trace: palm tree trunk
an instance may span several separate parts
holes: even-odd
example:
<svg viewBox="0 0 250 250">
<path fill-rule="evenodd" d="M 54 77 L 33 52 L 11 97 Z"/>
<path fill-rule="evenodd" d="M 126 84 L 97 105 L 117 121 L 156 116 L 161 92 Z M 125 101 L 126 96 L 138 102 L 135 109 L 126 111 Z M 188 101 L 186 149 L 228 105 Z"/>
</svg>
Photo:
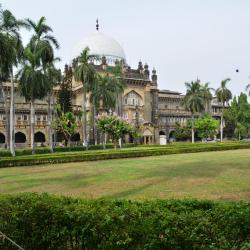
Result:
<svg viewBox="0 0 250 250">
<path fill-rule="evenodd" d="M 14 102 L 14 85 L 13 74 L 11 71 L 11 88 L 10 105 L 10 149 L 12 156 L 15 156 L 15 145 L 15 119 Z"/>
<path fill-rule="evenodd" d="M 52 123 L 55 119 L 56 120 L 57 113 L 55 111 L 55 96 L 53 92 L 52 93 Z M 52 134 L 54 134 L 54 138 L 52 137 L 53 148 L 53 152 L 55 147 L 56 147 L 57 139 L 57 132 L 53 127 L 52 130 Z M 53 140 L 54 139 L 54 142 Z"/>
<path fill-rule="evenodd" d="M 117 111 L 116 111 L 118 116 L 121 116 L 122 114 L 122 109 L 121 111 L 122 103 L 122 95 L 120 92 L 117 96 Z"/>
<path fill-rule="evenodd" d="M 94 142 L 96 146 L 97 144 L 97 137 L 96 122 L 95 118 L 96 114 L 96 107 L 94 102 L 93 109 L 93 128 L 94 132 L 93 130 L 94 134 L 93 132 L 94 136 Z"/>
<path fill-rule="evenodd" d="M 83 88 L 83 114 L 82 125 L 83 139 L 84 146 L 85 144 L 87 148 L 87 138 L 86 140 L 87 133 L 86 120 L 87 122 L 86 106 L 86 89 L 84 85 Z"/>
<path fill-rule="evenodd" d="M 194 143 L 194 116 L 192 113 L 192 143 Z"/>
<path fill-rule="evenodd" d="M 52 101 L 51 98 L 52 100 L 51 92 L 49 93 L 48 104 L 48 135 L 49 147 L 52 154 L 53 152 L 53 146 L 52 131 L 52 110 L 51 105 Z"/>
<path fill-rule="evenodd" d="M 223 104 L 221 116 L 220 132 L 220 138 L 221 136 L 220 141 L 223 142 L 223 118 L 224 108 L 224 104 Z"/>
<path fill-rule="evenodd" d="M 7 149 L 11 148 L 10 147 L 10 129 L 9 112 L 9 106 L 8 108 L 9 103 L 4 90 L 3 84 L 4 83 L 0 82 L 1 92 L 2 92 L 3 100 L 5 109 L 5 113 L 6 121 L 5 119 L 6 124 L 5 127 L 6 129 L 5 134 L 6 132 L 5 140 L 5 144 Z"/>
<path fill-rule="evenodd" d="M 34 99 L 32 96 L 31 103 L 31 110 L 30 114 L 31 118 L 31 125 L 30 136 L 31 144 L 32 154 L 36 153 L 35 152 L 35 143 L 34 138 L 35 122 L 35 110 L 34 103 Z"/>
</svg>

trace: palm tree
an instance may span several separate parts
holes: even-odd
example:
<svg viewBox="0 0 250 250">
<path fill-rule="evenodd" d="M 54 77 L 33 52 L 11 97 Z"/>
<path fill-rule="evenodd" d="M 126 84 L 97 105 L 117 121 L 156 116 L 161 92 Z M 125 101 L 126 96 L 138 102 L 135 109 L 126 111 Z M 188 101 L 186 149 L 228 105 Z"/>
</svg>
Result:
<svg viewBox="0 0 250 250">
<path fill-rule="evenodd" d="M 53 152 L 52 130 L 51 123 L 52 116 L 51 101 L 52 96 L 51 95 L 52 90 L 56 83 L 58 83 L 58 70 L 55 69 L 53 62 L 60 60 L 54 57 L 54 46 L 57 50 L 60 47 L 55 37 L 50 34 L 50 32 L 53 32 L 52 28 L 46 24 L 46 17 L 41 17 L 37 23 L 27 18 L 27 23 L 31 28 L 34 33 L 28 45 L 31 51 L 36 54 L 36 51 L 39 51 L 40 55 L 40 58 L 38 62 L 38 66 L 41 65 L 43 70 L 46 75 L 48 80 L 47 84 L 48 96 L 49 96 L 48 103 L 48 130 L 49 144 L 51 152 Z"/>
<path fill-rule="evenodd" d="M 185 109 L 191 112 L 192 120 L 192 143 L 194 143 L 194 114 L 198 112 L 200 112 L 204 110 L 204 103 L 203 94 L 201 90 L 201 86 L 198 80 L 197 81 L 189 83 L 185 83 L 187 90 L 186 89 L 186 94 L 182 102 L 183 106 L 184 104 Z"/>
<path fill-rule="evenodd" d="M 113 92 L 115 93 L 116 101 L 116 106 L 115 108 L 118 115 L 119 116 L 121 116 L 122 110 L 121 111 L 122 103 L 122 93 L 123 93 L 126 86 L 125 82 L 123 79 L 123 67 L 121 63 L 116 63 L 115 67 L 109 68 L 108 68 L 110 72 L 112 75 L 111 81 L 113 82 Z"/>
<path fill-rule="evenodd" d="M 210 87 L 209 86 L 210 82 L 209 84 L 208 82 L 201 85 L 201 87 L 202 94 L 204 101 L 204 111 L 207 113 L 211 112 L 210 111 L 210 104 L 212 100 L 213 97 L 212 92 L 213 90 L 214 92 L 214 89 Z"/>
<path fill-rule="evenodd" d="M 28 45 L 31 49 L 31 51 L 37 50 L 41 50 L 42 51 L 41 56 L 41 62 L 44 69 L 46 65 L 48 63 L 54 62 L 53 61 L 55 57 L 54 54 L 54 47 L 59 50 L 59 45 L 55 37 L 50 34 L 50 32 L 54 32 L 52 28 L 46 24 L 46 19 L 45 17 L 41 17 L 38 21 L 37 23 L 29 19 L 27 19 L 27 23 L 31 29 L 34 33 L 30 40 L 30 41 Z"/>
<path fill-rule="evenodd" d="M 19 31 L 22 26 L 27 28 L 27 24 L 21 20 L 17 20 L 12 13 L 8 10 L 0 10 L 0 32 L 1 36 L 0 43 L 0 48 L 1 52 L 0 57 L 3 59 L 0 61 L 1 75 L 2 80 L 3 77 L 12 79 L 11 80 L 10 107 L 10 119 L 8 119 L 8 112 L 6 107 L 6 121 L 10 120 L 10 126 L 9 131 L 5 134 L 10 135 L 10 139 L 9 143 L 11 152 L 13 156 L 15 155 L 14 142 L 15 141 L 14 136 L 14 122 L 15 118 L 14 105 L 14 90 L 13 67 L 17 65 L 20 59 L 23 48 L 21 39 Z M 5 99 L 5 106 L 7 102 Z"/>
<path fill-rule="evenodd" d="M 93 87 L 89 90 L 91 91 L 90 100 L 93 105 L 93 127 L 94 131 L 95 143 L 97 141 L 95 121 L 96 111 L 101 105 L 101 109 L 106 111 L 107 112 L 110 110 L 114 109 L 118 106 L 117 104 L 119 101 L 119 96 L 124 90 L 124 85 L 122 81 L 115 76 L 112 76 L 107 73 L 107 74 L 103 76 L 101 75 L 97 75 L 96 80 L 92 86 Z"/>
<path fill-rule="evenodd" d="M 85 48 L 82 52 L 80 56 L 74 61 L 74 74 L 75 80 L 81 82 L 83 87 L 83 105 L 82 103 L 83 109 L 83 113 L 82 126 L 83 132 L 82 130 L 83 136 L 83 142 L 86 146 L 87 144 L 87 115 L 86 110 L 87 96 L 87 92 L 91 89 L 91 85 L 94 84 L 95 80 L 95 70 L 93 65 L 89 63 L 91 58 L 89 54 L 89 48 Z"/>
<path fill-rule="evenodd" d="M 36 99 L 43 99 L 47 95 L 48 91 L 48 80 L 41 66 L 39 66 L 39 62 L 41 58 L 42 50 L 38 50 L 32 51 L 30 47 L 26 47 L 23 54 L 23 60 L 20 71 L 18 72 L 17 76 L 19 80 L 19 88 L 21 95 L 25 97 L 26 101 L 30 101 L 30 105 L 31 135 L 30 133 L 32 153 L 34 154 L 35 152 L 34 136 L 35 122 L 35 108 L 34 104 Z"/>
<path fill-rule="evenodd" d="M 231 91 L 227 88 L 227 83 L 232 79 L 228 78 L 222 81 L 220 86 L 216 91 L 215 93 L 217 98 L 220 103 L 222 103 L 222 107 L 221 118 L 220 130 L 221 142 L 223 141 L 223 118 L 225 106 L 225 104 L 229 102 L 230 99 L 232 99 L 232 95 Z"/>
<path fill-rule="evenodd" d="M 48 134 L 50 151 L 53 152 L 53 148 L 52 127 L 52 112 L 53 108 L 51 107 L 53 98 L 53 87 L 59 84 L 57 83 L 60 82 L 61 78 L 61 71 L 55 68 L 54 64 L 52 63 L 47 63 L 45 69 L 44 68 L 47 82 L 48 96 Z"/>
</svg>

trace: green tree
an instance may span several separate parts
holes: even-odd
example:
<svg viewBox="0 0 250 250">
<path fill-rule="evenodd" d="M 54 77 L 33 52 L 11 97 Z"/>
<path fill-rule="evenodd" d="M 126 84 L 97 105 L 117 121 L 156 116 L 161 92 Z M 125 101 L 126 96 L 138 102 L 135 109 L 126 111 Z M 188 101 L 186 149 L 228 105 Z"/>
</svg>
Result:
<svg viewBox="0 0 250 250">
<path fill-rule="evenodd" d="M 57 107 L 56 108 L 57 118 L 55 119 L 53 123 L 53 127 L 57 132 L 62 134 L 64 138 L 66 147 L 68 144 L 70 147 L 70 140 L 72 136 L 76 133 L 77 124 L 75 115 L 71 112 L 63 112 L 59 104 L 55 106 Z"/>
<path fill-rule="evenodd" d="M 28 45 L 30 48 L 32 52 L 38 51 L 42 51 L 41 52 L 40 62 L 39 62 L 44 69 L 47 63 L 51 63 L 53 62 L 55 58 L 54 53 L 54 46 L 57 50 L 59 47 L 59 45 L 55 37 L 51 35 L 53 31 L 51 27 L 46 24 L 46 19 L 44 16 L 39 19 L 37 23 L 29 19 L 27 19 L 27 23 L 33 32 L 34 33 L 32 36 Z"/>
<path fill-rule="evenodd" d="M 199 81 L 197 79 L 197 81 L 189 83 L 185 83 L 186 87 L 187 88 L 185 97 L 183 99 L 182 104 L 185 108 L 187 110 L 191 112 L 192 121 L 192 125 L 191 129 L 192 133 L 192 143 L 194 143 L 194 117 L 195 113 L 200 112 L 204 110 L 204 102 L 203 95 Z"/>
<path fill-rule="evenodd" d="M 67 65 L 65 65 L 64 74 L 62 80 L 61 84 L 60 82 L 60 87 L 58 95 L 58 103 L 59 103 L 61 108 L 64 113 L 71 112 L 72 110 L 72 79 L 73 75 L 72 68 Z"/>
<path fill-rule="evenodd" d="M 118 116 L 113 115 L 111 116 L 106 115 L 102 115 L 98 117 L 97 121 L 97 125 L 100 130 L 105 134 L 108 134 L 111 138 L 114 144 L 115 150 L 117 147 L 119 139 L 128 134 L 131 134 L 132 136 L 136 136 L 136 129 L 130 124 L 126 121 L 123 120 Z"/>
<path fill-rule="evenodd" d="M 223 118 L 225 106 L 227 102 L 228 103 L 232 98 L 232 94 L 231 92 L 227 87 L 227 85 L 230 80 L 230 78 L 224 79 L 226 80 L 221 81 L 221 85 L 220 86 L 216 91 L 215 93 L 218 100 L 218 101 L 222 103 L 221 121 L 220 128 L 220 135 L 221 143 L 223 140 L 223 128 L 224 118 Z"/>
<path fill-rule="evenodd" d="M 180 140 L 181 141 L 186 140 L 191 137 L 192 133 L 191 128 L 191 124 L 189 121 L 187 124 L 182 126 L 180 123 L 176 123 L 175 128 L 174 134 L 173 134 L 176 139 L 176 140 Z"/>
<path fill-rule="evenodd" d="M 82 121 L 83 137 L 83 141 L 86 146 L 87 144 L 87 112 L 86 108 L 87 98 L 87 94 L 90 90 L 91 89 L 91 85 L 94 84 L 96 78 L 95 75 L 95 70 L 94 66 L 90 63 L 91 56 L 89 54 L 89 48 L 85 48 L 82 52 L 80 56 L 74 60 L 74 74 L 75 80 L 81 82 L 83 87 L 83 117 Z"/>
<path fill-rule="evenodd" d="M 123 93 L 124 89 L 124 84 L 122 80 L 116 75 L 111 75 L 108 73 L 104 75 L 98 75 L 97 74 L 95 82 L 91 86 L 90 92 L 91 90 L 90 100 L 93 105 L 93 124 L 95 141 L 96 143 L 96 131 L 95 120 L 96 112 L 100 107 L 100 103 L 101 105 L 101 109 L 107 111 L 105 112 L 109 112 L 109 110 L 115 110 L 120 113 L 117 113 L 119 116 L 121 112 L 120 110 L 120 106 L 119 102 L 121 98 L 121 93 Z M 115 68 L 119 66 L 117 64 Z M 114 73 L 116 72 L 115 70 Z"/>
<path fill-rule="evenodd" d="M 51 35 L 53 31 L 51 27 L 46 24 L 46 17 L 41 17 L 37 23 L 27 18 L 27 23 L 32 30 L 33 34 L 28 45 L 29 48 L 32 53 L 37 54 L 39 53 L 40 55 L 37 61 L 37 67 L 41 66 L 45 75 L 47 80 L 44 84 L 44 88 L 47 89 L 47 93 L 42 93 L 48 95 L 48 125 L 49 131 L 48 135 L 51 152 L 53 152 L 52 132 L 51 123 L 52 113 L 51 115 L 52 110 L 51 105 L 52 91 L 53 87 L 58 83 L 58 71 L 55 67 L 53 63 L 60 59 L 56 59 L 54 55 L 54 48 L 58 49 L 59 45 L 55 37 Z"/>
<path fill-rule="evenodd" d="M 24 21 L 16 19 L 14 15 L 8 10 L 4 10 L 0 9 L 0 86 L 2 89 L 3 96 L 5 100 L 6 116 L 6 121 L 10 120 L 9 129 L 7 129 L 6 134 L 7 140 L 9 139 L 10 150 L 13 156 L 15 155 L 14 142 L 15 141 L 14 136 L 15 132 L 14 131 L 14 121 L 15 117 L 14 110 L 14 93 L 15 89 L 13 75 L 13 67 L 17 66 L 21 56 L 23 48 L 20 33 L 20 27 L 27 27 Z M 8 112 L 7 101 L 5 94 L 3 90 L 2 81 L 9 79 L 9 77 L 11 81 L 10 104 L 10 112 Z"/>
<path fill-rule="evenodd" d="M 111 83 L 112 81 L 111 87 L 115 97 L 115 110 L 119 117 L 120 116 L 122 115 L 122 93 L 123 93 L 126 86 L 126 84 L 124 80 L 123 67 L 122 63 L 117 63 L 116 62 L 115 67 L 110 67 L 108 68 L 108 72 L 111 73 Z"/>
<path fill-rule="evenodd" d="M 39 65 L 39 59 L 40 61 L 42 51 L 40 50 L 31 51 L 30 47 L 26 47 L 24 51 L 23 60 L 21 66 L 21 68 L 18 73 L 17 76 L 19 80 L 19 90 L 21 95 L 25 97 L 26 101 L 29 101 L 31 105 L 30 115 L 31 119 L 31 143 L 32 153 L 35 153 L 34 135 L 35 121 L 35 99 L 43 99 L 47 95 L 48 91 L 47 84 L 48 80 L 45 75 L 43 69 Z"/>
<path fill-rule="evenodd" d="M 213 138 L 215 134 L 216 135 L 218 127 L 219 127 L 219 122 L 215 119 L 210 116 L 211 115 L 206 114 L 205 115 L 199 118 L 195 121 L 195 128 L 197 132 L 199 138 L 204 139 L 209 138 Z"/>
<path fill-rule="evenodd" d="M 210 87 L 209 88 L 209 83 L 203 83 L 205 84 L 201 84 L 201 89 L 202 95 L 204 102 L 204 109 L 205 113 L 209 113 L 210 111 L 211 102 L 213 97 L 212 92 L 214 89 Z"/>
<path fill-rule="evenodd" d="M 52 133 L 53 135 L 52 128 L 52 112 L 53 108 L 52 107 L 52 103 L 54 98 L 53 87 L 59 84 L 59 83 L 61 79 L 61 72 L 60 70 L 55 68 L 53 61 L 52 63 L 47 63 L 44 69 L 47 81 L 48 95 L 48 134 L 50 151 L 53 152 L 53 144 Z"/>
<path fill-rule="evenodd" d="M 233 129 L 235 135 L 240 139 L 242 135 L 247 135 L 248 132 L 250 127 L 250 104 L 249 104 L 247 99 L 247 95 L 243 93 L 241 93 L 239 97 L 234 97 L 229 107 L 224 111 L 224 115 L 226 123 L 231 125 Z"/>
</svg>

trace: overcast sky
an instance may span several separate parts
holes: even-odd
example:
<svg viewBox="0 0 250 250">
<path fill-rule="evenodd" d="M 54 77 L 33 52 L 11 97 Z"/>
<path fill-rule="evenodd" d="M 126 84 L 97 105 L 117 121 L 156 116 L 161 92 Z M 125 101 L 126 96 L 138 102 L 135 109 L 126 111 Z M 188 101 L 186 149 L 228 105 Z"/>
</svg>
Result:
<svg viewBox="0 0 250 250">
<path fill-rule="evenodd" d="M 91 0 L 39 0 L 0 0 L 2 7 L 11 10 L 19 19 L 28 17 L 36 21 L 42 16 L 47 17 L 47 22 L 54 30 L 54 34 L 60 43 L 61 49 L 56 54 L 62 58 L 61 66 L 70 61 L 73 48 L 89 34 L 95 30 L 95 21 L 97 17 L 100 21 L 100 30 L 118 41 L 124 48 L 128 64 L 137 68 L 138 61 L 147 62 L 151 71 L 154 66 L 158 74 L 158 83 L 160 88 L 185 92 L 184 83 L 198 78 L 204 82 L 210 82 L 212 87 L 217 88 L 222 79 L 230 77 L 232 81 L 229 85 L 234 94 L 239 94 L 250 81 L 250 0 L 129 0 L 107 0 L 103 1 Z M 22 31 L 24 42 L 28 40 L 28 34 Z M 238 68 L 240 73 L 235 73 Z"/>
</svg>

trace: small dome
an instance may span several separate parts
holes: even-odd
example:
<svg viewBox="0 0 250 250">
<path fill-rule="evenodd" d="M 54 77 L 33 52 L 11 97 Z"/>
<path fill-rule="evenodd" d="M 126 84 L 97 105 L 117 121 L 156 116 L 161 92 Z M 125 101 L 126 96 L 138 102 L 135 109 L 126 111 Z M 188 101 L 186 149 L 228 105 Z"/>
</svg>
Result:
<svg viewBox="0 0 250 250">
<path fill-rule="evenodd" d="M 117 41 L 110 37 L 98 31 L 97 31 L 84 39 L 83 42 L 79 43 L 75 48 L 73 51 L 73 58 L 77 57 L 81 54 L 82 50 L 86 48 L 87 46 L 90 50 L 90 55 L 95 56 L 101 59 L 104 55 L 107 59 L 107 62 L 112 61 L 110 62 L 114 62 L 117 60 L 122 60 L 126 61 L 126 59 L 124 51 L 120 44 Z"/>
</svg>

